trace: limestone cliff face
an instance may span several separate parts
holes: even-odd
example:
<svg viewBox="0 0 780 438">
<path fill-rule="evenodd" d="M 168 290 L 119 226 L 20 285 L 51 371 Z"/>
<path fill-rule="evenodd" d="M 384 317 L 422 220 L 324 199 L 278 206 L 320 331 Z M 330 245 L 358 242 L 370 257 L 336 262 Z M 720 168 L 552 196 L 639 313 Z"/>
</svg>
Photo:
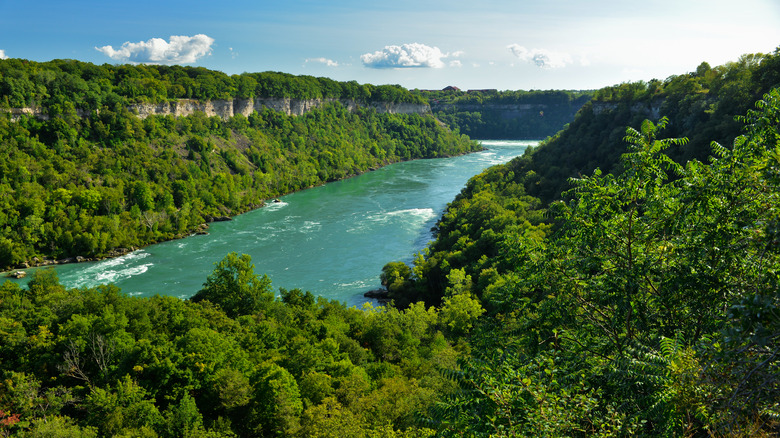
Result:
<svg viewBox="0 0 780 438">
<path fill-rule="evenodd" d="M 635 102 L 631 104 L 630 109 L 632 113 L 637 113 L 644 114 L 653 120 L 658 120 L 661 116 L 661 108 L 663 103 L 663 99 L 657 99 L 650 102 Z M 603 113 L 617 110 L 621 104 L 616 102 L 604 102 L 592 101 L 592 110 L 595 115 Z"/>
<path fill-rule="evenodd" d="M 498 114 L 501 119 L 518 119 L 530 116 L 537 116 L 540 112 L 551 111 L 561 111 L 569 113 L 572 117 L 579 107 L 575 106 L 554 104 L 550 105 L 546 104 L 516 104 L 486 103 L 482 104 L 470 103 L 457 103 L 455 104 L 433 104 L 432 107 L 433 112 L 478 112 L 483 113 L 487 112 L 491 113 Z"/>
<path fill-rule="evenodd" d="M 452 110 L 465 111 L 480 111 L 486 109 L 498 111 L 515 112 L 539 111 L 537 110 L 548 108 L 548 105 L 544 104 L 495 104 L 491 103 L 481 104 L 459 104 L 445 104 L 433 105 L 433 111 L 448 111 Z"/>
<path fill-rule="evenodd" d="M 387 102 L 375 102 L 365 105 L 349 99 L 304 99 L 282 98 L 257 98 L 253 99 L 243 99 L 204 101 L 189 99 L 180 99 L 176 101 L 153 104 L 138 104 L 130 105 L 129 109 L 141 118 L 145 118 L 151 115 L 172 115 L 176 117 L 192 115 L 196 112 L 201 112 L 210 117 L 215 116 L 225 119 L 241 114 L 248 117 L 253 111 L 261 111 L 266 108 L 290 115 L 299 116 L 330 103 L 338 101 L 351 112 L 362 105 L 373 109 L 380 113 L 403 114 L 426 114 L 431 112 L 431 108 L 426 104 L 393 103 Z M 43 108 L 14 108 L 0 111 L 10 112 L 12 120 L 17 120 L 23 115 L 33 115 L 42 119 L 50 118 Z M 83 117 L 89 114 L 85 111 L 77 110 L 78 115 Z"/>
<path fill-rule="evenodd" d="M 189 99 L 181 99 L 177 101 L 158 104 L 139 104 L 133 105 L 129 108 L 143 118 L 152 115 L 164 115 L 185 116 L 198 112 L 202 112 L 208 116 L 215 116 L 227 119 L 238 114 L 248 116 L 255 111 L 261 111 L 265 108 L 291 115 L 298 116 L 338 100 L 335 99 L 304 99 L 282 98 L 257 98 L 251 99 L 220 100 L 203 102 Z M 431 112 L 430 106 L 422 104 L 412 104 L 377 102 L 366 106 L 376 109 L 379 113 L 423 114 Z M 342 99 L 338 102 L 351 111 L 362 105 L 352 100 Z"/>
<path fill-rule="evenodd" d="M 496 104 L 492 103 L 478 104 L 438 104 L 434 103 L 431 107 L 434 113 L 441 111 L 448 112 L 457 111 L 498 113 L 501 119 L 519 119 L 524 117 L 537 115 L 541 112 L 567 112 L 572 119 L 580 107 L 576 105 L 550 104 Z M 652 119 L 657 120 L 660 116 L 663 99 L 657 99 L 649 102 L 631 102 L 630 107 L 630 112 L 643 114 Z M 618 109 L 621 103 L 592 101 L 590 105 L 593 113 L 597 115 Z"/>
</svg>

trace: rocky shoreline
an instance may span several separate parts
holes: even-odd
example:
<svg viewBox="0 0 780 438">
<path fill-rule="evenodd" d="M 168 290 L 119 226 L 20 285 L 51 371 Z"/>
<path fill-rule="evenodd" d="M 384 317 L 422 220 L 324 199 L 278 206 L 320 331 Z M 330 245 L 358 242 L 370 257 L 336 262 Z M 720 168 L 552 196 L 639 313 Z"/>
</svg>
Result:
<svg viewBox="0 0 780 438">
<path fill-rule="evenodd" d="M 104 256 L 96 257 L 90 257 L 78 256 L 59 259 L 34 257 L 30 260 L 19 264 L 12 269 L 4 272 L 0 275 L 7 278 L 13 278 L 20 279 L 26 276 L 24 269 L 38 268 L 43 267 L 86 262 L 93 262 L 116 258 L 126 255 L 141 248 L 132 246 L 128 248 L 115 248 L 106 253 Z M 201 224 L 189 233 L 185 235 L 176 236 L 171 240 L 175 240 L 196 235 L 208 235 L 209 223 L 214 222 L 229 221 L 233 219 L 228 216 L 217 216 L 219 217 L 206 216 L 206 223 Z"/>
<path fill-rule="evenodd" d="M 34 257 L 29 261 L 24 262 L 18 265 L 13 269 L 4 273 L 4 277 L 20 279 L 26 276 L 24 269 L 36 268 L 50 266 L 93 261 L 97 261 L 119 257 L 130 253 L 139 248 L 131 247 L 129 248 L 115 248 L 108 252 L 105 256 L 92 258 L 80 256 L 70 257 L 62 259 L 54 259 L 45 257 L 42 259 L 38 257 Z"/>
<path fill-rule="evenodd" d="M 42 267 L 78 263 L 100 261 L 120 257 L 142 248 L 140 247 L 130 247 L 128 248 L 115 248 L 111 250 L 103 256 L 97 257 L 90 257 L 78 256 L 59 259 L 34 257 L 30 260 L 21 263 L 9 270 L 0 273 L 0 277 L 20 279 L 26 276 L 24 269 L 38 268 Z M 186 234 L 174 236 L 171 240 L 176 240 L 196 235 L 208 235 L 209 223 L 216 222 L 231 221 L 233 217 L 227 216 L 213 216 L 207 215 L 204 222 Z M 265 204 L 260 205 L 250 205 L 250 211 L 264 206 Z M 153 244 L 162 242 L 154 242 Z"/>
<path fill-rule="evenodd" d="M 384 288 L 380 288 L 374 290 L 368 291 L 363 294 L 364 298 L 369 298 L 376 299 L 379 303 L 386 304 L 392 300 L 389 296 L 389 291 Z"/>
<path fill-rule="evenodd" d="M 22 270 L 27 269 L 67 264 L 99 261 L 123 256 L 141 248 L 131 247 L 129 248 L 114 248 L 105 255 L 100 257 L 90 257 L 78 256 L 61 259 L 54 259 L 46 257 L 42 259 L 37 257 L 19 264 L 14 267 L 4 271 L 0 271 L 0 277 L 23 279 L 27 274 Z M 186 234 L 174 236 L 171 240 L 176 240 L 196 235 L 208 235 L 209 223 L 215 222 L 228 221 L 232 220 L 231 216 L 209 216 L 204 217 L 204 222 Z M 390 301 L 386 290 L 382 289 L 367 292 L 363 295 L 368 298 L 375 298 L 380 302 L 385 303 Z M 340 180 L 348 179 L 369 172 L 375 171 L 385 166 L 396 163 L 397 162 L 385 162 L 379 167 L 371 167 L 363 171 L 348 175 L 338 179 Z M 267 204 L 263 202 L 259 205 L 253 204 L 248 206 L 247 212 L 263 207 Z M 322 185 L 335 181 L 330 181 L 322 182 Z M 149 243 L 149 245 L 163 242 L 163 241 Z M 464 152 L 463 154 L 474 153 L 472 152 Z M 406 161 L 401 159 L 399 162 Z M 244 213 L 243 211 L 236 214 Z"/>
</svg>

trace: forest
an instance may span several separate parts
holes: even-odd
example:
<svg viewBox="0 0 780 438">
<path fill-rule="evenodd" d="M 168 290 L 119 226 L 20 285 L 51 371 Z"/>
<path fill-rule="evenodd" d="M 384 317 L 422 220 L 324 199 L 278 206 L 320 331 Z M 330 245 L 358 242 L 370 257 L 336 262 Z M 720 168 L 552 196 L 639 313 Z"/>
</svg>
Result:
<svg viewBox="0 0 780 438">
<path fill-rule="evenodd" d="M 394 301 L 392 306 L 353 308 L 298 290 L 275 289 L 246 255 L 227 253 L 191 299 L 128 297 L 113 284 L 72 290 L 61 285 L 54 271 L 40 269 L 24 289 L 11 281 L 0 286 L 0 436 L 106 436 L 369 437 L 660 436 L 776 436 L 780 431 L 780 289 L 780 48 L 772 54 L 747 55 L 734 62 L 656 81 L 622 84 L 598 90 L 567 127 L 521 157 L 473 177 L 437 224 L 435 241 L 409 265 L 390 261 L 379 274 Z M 251 149 L 254 141 L 239 142 L 241 130 L 231 128 L 229 139 L 213 134 L 188 137 L 180 154 L 203 168 L 204 153 L 233 141 Z M 44 131 L 30 131 L 26 125 L 45 122 L 24 119 L 4 124 L 42 152 L 49 149 Z M 82 178 L 66 191 L 109 177 L 82 165 L 72 172 Z M 101 151 L 100 146 L 85 142 L 81 150 L 66 142 L 49 156 Z M 167 144 L 150 135 L 146 148 L 156 153 Z M 443 130 L 441 139 L 472 144 Z M 124 138 L 109 144 L 116 149 L 137 141 Z M 192 206 L 201 192 L 184 192 Z M 293 126 L 308 116 L 292 119 L 275 115 Z M 163 139 L 185 135 L 163 129 Z M 225 175 L 241 174 L 225 164 Z M 151 207 L 159 197 L 145 197 Z M 336 105 L 324 111 L 345 112 Z"/>
<path fill-rule="evenodd" d="M 780 152 L 780 50 L 770 55 L 746 55 L 734 62 L 713 68 L 704 63 L 694 72 L 648 83 L 621 84 L 598 91 L 567 128 L 507 165 L 495 166 L 471 179 L 437 224 L 437 239 L 408 266 L 400 262 L 389 262 L 381 273 L 398 308 L 422 301 L 440 308 L 456 300 L 477 302 L 485 310 L 470 336 L 471 356 L 461 362 L 457 377 L 460 389 L 430 411 L 445 435 L 482 436 L 586 435 L 621 436 L 775 436 L 780 430 L 777 401 L 780 394 L 780 293 L 778 289 L 778 176 Z"/>
<path fill-rule="evenodd" d="M 422 98 L 397 85 L 384 85 L 360 84 L 355 81 L 341 82 L 322 77 L 300 76 L 279 72 L 245 73 L 238 75 L 228 75 L 222 72 L 205 68 L 174 65 L 97 65 L 69 59 L 37 62 L 20 59 L 5 59 L 0 61 L 0 108 L 44 107 L 51 111 L 68 102 L 80 109 L 90 111 L 117 104 L 156 103 L 185 98 L 205 101 L 223 99 L 263 97 L 288 97 L 302 99 L 328 98 L 351 99 L 361 102 L 425 103 Z"/>
<path fill-rule="evenodd" d="M 297 117 L 266 109 L 225 119 L 198 113 L 185 117 L 155 115 L 141 119 L 127 109 L 130 103 L 184 97 L 200 99 L 223 98 L 232 93 L 239 96 L 348 96 L 357 100 L 414 101 L 420 98 L 399 87 L 364 85 L 273 73 L 233 76 L 197 68 L 154 66 L 101 66 L 73 61 L 32 62 L 0 59 L 0 269 L 79 257 L 90 259 L 113 255 L 129 249 L 191 234 L 211 218 L 232 216 L 260 206 L 266 199 L 365 172 L 396 161 L 456 155 L 480 149 L 478 144 L 445 128 L 431 116 L 379 113 L 365 106 L 350 112 L 336 102 Z M 42 107 L 48 119 L 23 114 L 17 121 L 1 111 L 4 104 L 7 108 Z"/>
</svg>

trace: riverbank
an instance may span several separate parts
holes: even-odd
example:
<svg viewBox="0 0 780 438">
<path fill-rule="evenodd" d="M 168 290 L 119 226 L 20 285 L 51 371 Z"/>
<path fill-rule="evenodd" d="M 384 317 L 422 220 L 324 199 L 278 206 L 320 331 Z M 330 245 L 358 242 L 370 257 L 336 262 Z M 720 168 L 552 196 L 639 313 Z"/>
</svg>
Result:
<svg viewBox="0 0 780 438">
<path fill-rule="evenodd" d="M 436 160 L 420 159 L 396 163 L 338 181 L 285 195 L 278 204 L 267 200 L 264 207 L 232 217 L 231 221 L 209 223 L 208 235 L 194 235 L 186 239 L 173 240 L 143 247 L 122 257 L 94 262 L 75 263 L 53 266 L 62 284 L 69 288 L 90 288 L 102 284 L 114 284 L 128 295 L 146 297 L 158 294 L 187 298 L 202 288 L 204 280 L 213 272 L 215 263 L 231 252 L 251 255 L 255 273 L 268 275 L 276 288 L 298 289 L 359 307 L 368 302 L 376 305 L 376 300 L 364 297 L 366 291 L 381 287 L 379 275 L 383 266 L 390 261 L 412 262 L 413 255 L 422 250 L 432 238 L 430 229 L 470 178 L 490 166 L 508 161 L 536 142 L 485 142 L 483 152 Z M 23 286 L 29 282 L 29 278 L 11 281 Z"/>
<path fill-rule="evenodd" d="M 0 271 L 0 278 L 22 278 L 26 276 L 26 273 L 20 274 L 23 270 L 51 266 L 90 262 L 97 262 L 124 256 L 139 249 L 155 244 L 182 239 L 196 235 L 203 235 L 208 233 L 210 223 L 228 221 L 232 220 L 232 216 L 206 216 L 206 221 L 188 232 L 177 235 L 172 238 L 153 242 L 139 247 L 119 248 L 114 248 L 105 255 L 94 257 L 77 256 L 60 259 L 55 259 L 47 257 L 35 257 L 18 265 L 14 268 L 3 271 Z M 263 207 L 265 203 L 261 205 L 253 205 L 247 212 Z M 244 212 L 236 214 L 243 214 Z"/>
<path fill-rule="evenodd" d="M 103 255 L 94 257 L 80 255 L 61 259 L 56 259 L 43 256 L 36 256 L 32 258 L 0 272 L 0 278 L 14 278 L 15 273 L 28 269 L 87 262 L 97 262 L 123 256 L 142 248 L 165 242 L 174 241 L 197 235 L 208 234 L 211 223 L 229 221 L 235 217 L 264 207 L 268 204 L 268 199 L 259 204 L 250 204 L 247 209 L 221 216 L 204 216 L 204 222 L 184 233 L 177 234 L 170 238 L 154 241 L 138 246 L 132 246 L 128 248 L 115 248 Z M 274 199 L 335 182 L 354 178 L 364 174 L 378 170 L 390 165 L 404 162 L 420 160 L 443 159 L 480 152 L 485 150 L 484 146 L 480 151 L 469 151 L 455 155 L 445 155 L 434 158 L 417 158 L 409 160 L 385 161 L 378 167 L 372 167 L 357 173 L 347 175 L 343 177 L 293 191 L 278 194 L 270 199 Z"/>
</svg>

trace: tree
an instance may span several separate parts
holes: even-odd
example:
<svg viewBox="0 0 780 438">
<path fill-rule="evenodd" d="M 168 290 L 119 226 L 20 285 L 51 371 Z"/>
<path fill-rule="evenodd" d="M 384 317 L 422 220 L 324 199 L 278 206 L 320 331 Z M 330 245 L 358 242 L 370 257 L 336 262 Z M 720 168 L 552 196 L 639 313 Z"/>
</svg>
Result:
<svg viewBox="0 0 780 438">
<path fill-rule="evenodd" d="M 148 184 L 143 181 L 137 181 L 132 184 L 131 192 L 129 197 L 134 204 L 138 206 L 141 211 L 147 211 L 154 207 L 154 199 L 153 194 Z"/>
<path fill-rule="evenodd" d="M 450 296 L 444 298 L 442 307 L 439 316 L 441 321 L 453 334 L 460 335 L 467 334 L 472 328 L 478 319 L 485 311 L 478 300 L 472 297 L 470 293 L 463 293 Z"/>
<path fill-rule="evenodd" d="M 729 203 L 729 209 L 739 214 L 734 217 L 740 221 L 728 228 L 739 237 L 738 244 L 727 249 L 739 251 L 741 256 L 739 270 L 729 280 L 729 289 L 737 298 L 727 313 L 728 323 L 722 332 L 723 348 L 713 348 L 716 362 L 706 375 L 724 390 L 726 396 L 717 402 L 725 418 L 722 426 L 741 428 L 747 432 L 751 426 L 758 425 L 777 428 L 778 408 L 777 401 L 780 394 L 780 275 L 780 204 L 778 197 L 780 188 L 780 93 L 776 88 L 756 104 L 757 109 L 740 118 L 747 126 L 747 133 L 736 140 L 732 151 L 723 150 L 722 165 L 732 179 L 720 189 L 739 190 L 740 196 Z"/>
<path fill-rule="evenodd" d="M 251 257 L 245 253 L 240 256 L 233 251 L 217 264 L 215 269 L 205 282 L 203 288 L 192 297 L 192 301 L 196 302 L 206 300 L 218 305 L 228 316 L 235 317 L 239 315 L 252 314 L 261 310 L 274 298 L 271 288 L 271 280 L 265 275 L 259 277 L 254 274 L 254 266 L 251 262 Z"/>
<path fill-rule="evenodd" d="M 406 263 L 402 262 L 389 262 L 382 268 L 382 272 L 380 276 L 381 284 L 385 286 L 389 291 L 393 291 L 403 286 L 405 282 L 409 281 L 412 271 Z"/>
</svg>

